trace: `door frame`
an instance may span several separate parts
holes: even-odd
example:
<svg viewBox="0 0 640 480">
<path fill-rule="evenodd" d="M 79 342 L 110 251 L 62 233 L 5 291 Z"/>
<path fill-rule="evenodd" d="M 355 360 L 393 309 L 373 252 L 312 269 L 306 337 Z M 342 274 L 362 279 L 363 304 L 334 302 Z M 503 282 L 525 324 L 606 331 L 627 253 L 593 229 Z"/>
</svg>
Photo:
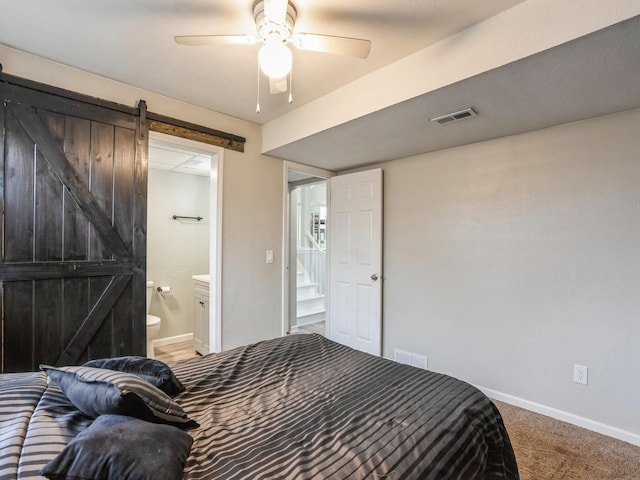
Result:
<svg viewBox="0 0 640 480">
<path fill-rule="evenodd" d="M 290 255 L 291 251 L 290 246 L 290 197 L 288 177 L 289 171 L 293 171 L 307 174 L 313 177 L 322 178 L 328 181 L 332 177 L 337 174 L 334 172 L 290 161 L 283 161 L 283 210 L 282 253 L 282 298 L 281 309 L 282 313 L 281 336 L 285 336 L 289 334 L 290 327 L 289 308 L 290 295 L 289 291 L 291 278 L 290 277 Z M 327 285 L 330 280 L 330 273 L 329 262 L 331 245 L 328 242 L 326 251 L 327 257 L 327 264 L 326 279 Z M 326 327 L 330 323 L 329 309 L 330 301 L 328 288 L 324 295 L 327 308 Z M 327 202 L 328 216 L 330 213 L 330 200 L 328 197 Z M 329 195 L 329 191 L 327 187 L 327 195 Z"/>
<path fill-rule="evenodd" d="M 209 144 L 176 136 L 150 131 L 148 136 L 152 139 L 181 146 L 186 148 L 205 152 L 211 155 L 210 190 L 209 207 L 210 219 L 209 270 L 210 274 L 209 293 L 210 304 L 209 313 L 209 345 L 212 352 L 218 353 L 222 351 L 222 226 L 223 180 L 224 148 Z M 217 172 L 214 179 L 214 160 Z"/>
</svg>

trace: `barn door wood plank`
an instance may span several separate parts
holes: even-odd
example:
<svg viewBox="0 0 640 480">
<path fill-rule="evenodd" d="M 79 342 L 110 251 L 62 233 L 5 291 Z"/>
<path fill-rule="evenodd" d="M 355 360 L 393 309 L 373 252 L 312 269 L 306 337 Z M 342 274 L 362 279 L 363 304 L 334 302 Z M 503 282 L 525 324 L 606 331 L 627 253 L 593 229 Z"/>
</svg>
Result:
<svg viewBox="0 0 640 480">
<path fill-rule="evenodd" d="M 33 215 L 34 205 L 34 187 L 33 182 L 35 162 L 33 145 L 13 114 L 7 113 L 4 133 L 6 137 L 5 144 L 5 166 L 4 171 L 6 175 L 4 184 L 3 207 L 4 213 L 3 262 L 33 261 L 34 221 Z"/>
<path fill-rule="evenodd" d="M 4 199 L 5 191 L 4 193 L 5 177 L 5 135 L 6 137 L 5 124 L 6 109 L 4 103 L 1 104 L 2 108 L 0 111 L 0 196 L 2 215 L 0 223 L 0 240 L 4 239 L 4 222 L 5 208 Z M 3 240 L 0 249 L 2 250 L 0 253 L 0 258 L 4 258 L 4 242 Z M 0 279 L 0 291 L 2 287 L 2 282 Z M 0 303 L 0 309 L 2 304 L 4 303 Z"/>
<path fill-rule="evenodd" d="M 114 139 L 114 152 L 113 177 L 114 181 L 113 196 L 116 200 L 113 205 L 114 213 L 114 228 L 125 243 L 126 244 L 131 244 L 133 240 L 133 228 L 134 182 L 135 176 L 134 163 L 130 160 L 135 157 L 136 136 L 135 131 L 116 127 Z"/>
<path fill-rule="evenodd" d="M 41 154 L 37 151 L 35 164 L 34 201 L 33 215 L 34 219 L 34 232 L 33 257 L 34 261 L 62 261 L 62 230 L 57 226 L 62 225 L 63 193 L 63 186 L 61 182 L 50 181 L 49 168 L 46 161 Z"/>
<path fill-rule="evenodd" d="M 38 317 L 46 320 L 35 324 L 33 332 L 33 351 L 39 353 L 38 358 L 34 360 L 33 368 L 35 371 L 40 363 L 50 364 L 57 359 L 63 347 L 63 334 L 62 327 L 63 323 L 62 312 L 63 307 L 62 302 L 62 290 L 63 282 L 59 279 L 52 279 L 43 281 L 33 282 L 33 307 Z"/>
<path fill-rule="evenodd" d="M 133 188 L 133 235 L 132 242 L 134 253 L 134 263 L 131 296 L 133 318 L 137 320 L 132 326 L 131 344 L 134 351 L 146 352 L 146 303 L 138 300 L 146 298 L 146 291 L 147 217 L 148 159 L 148 123 L 146 117 L 146 103 L 142 99 L 139 103 L 140 116 L 136 132 L 137 142 L 136 146 L 133 177 L 134 181 Z"/>
<path fill-rule="evenodd" d="M 68 116 L 73 116 L 109 124 L 116 125 L 126 128 L 135 129 L 136 125 L 135 108 L 128 108 L 129 112 L 119 111 L 90 104 L 79 99 L 70 101 L 69 99 L 49 94 L 45 92 L 33 90 L 22 86 L 5 83 L 0 83 L 0 92 L 5 100 L 26 105 L 36 105 L 40 108 L 48 111 L 55 112 Z M 0 72 L 0 82 L 2 78 L 2 74 Z"/>
<path fill-rule="evenodd" d="M 87 344 L 86 352 L 89 358 L 100 358 L 111 357 L 112 346 L 115 342 L 125 340 L 124 338 L 116 339 L 114 336 L 114 323 L 118 323 L 114 310 L 117 303 L 118 299 L 114 299 L 115 303 L 110 306 L 110 310 L 101 322 L 96 331 L 96 333 Z M 97 304 L 109 285 L 112 279 L 108 277 L 94 277 L 89 280 L 89 301 L 91 305 Z"/>
<path fill-rule="evenodd" d="M 62 261 L 63 237 L 63 231 L 58 225 L 62 225 L 64 220 L 63 215 L 64 189 L 63 185 L 59 180 L 53 181 L 49 178 L 47 163 L 40 152 L 36 153 L 35 190 L 35 204 L 34 261 Z M 63 148 L 65 119 L 64 115 L 38 110 L 38 116 L 46 127 L 52 137 L 59 146 Z"/>
<path fill-rule="evenodd" d="M 20 124 L 38 148 L 55 174 L 66 186 L 70 194 L 82 209 L 98 233 L 115 257 L 125 257 L 130 256 L 128 249 L 112 227 L 110 220 L 102 210 L 100 205 L 93 196 L 77 173 L 69 166 L 64 153 L 51 137 L 46 127 L 30 107 L 18 104 L 9 104 L 10 109 Z"/>
<path fill-rule="evenodd" d="M 0 113 L 0 200 L 1 204 L 0 233 L 0 258 L 4 258 L 4 192 L 4 187 L 5 147 L 5 119 L 6 111 L 3 101 Z M 4 284 L 1 276 L 0 278 L 0 337 L 3 341 L 0 344 L 0 372 L 5 372 L 5 350 L 4 341 L 6 333 L 4 322 L 4 309 L 5 303 Z"/>
<path fill-rule="evenodd" d="M 64 233 L 63 260 L 88 260 L 88 252 L 89 222 L 79 206 L 65 187 L 64 196 Z M 65 118 L 65 135 L 64 150 L 68 163 L 72 166 L 83 183 L 88 185 L 89 179 L 89 162 L 91 146 L 91 121 L 84 119 L 70 116 Z"/>
<path fill-rule="evenodd" d="M 63 308 L 63 324 L 62 328 L 63 342 L 63 347 L 57 353 L 57 358 L 51 362 L 55 363 L 64 350 L 64 346 L 69 344 L 80 328 L 83 322 L 91 310 L 92 305 L 89 300 L 90 278 L 85 277 L 81 278 L 71 278 L 62 280 L 63 284 L 63 292 L 62 296 Z M 90 359 L 86 350 L 79 359 L 78 357 L 77 363 L 83 363 Z"/>
<path fill-rule="evenodd" d="M 77 362 L 99 329 L 103 322 L 109 315 L 114 304 L 124 291 L 132 276 L 115 276 L 105 289 L 87 316 L 78 330 L 56 362 L 56 365 L 69 365 Z"/>
<path fill-rule="evenodd" d="M 135 343 L 136 338 L 142 337 L 146 332 L 146 312 L 140 317 L 134 317 L 145 319 L 143 322 L 120 322 L 116 321 L 112 322 L 110 333 L 112 340 L 110 343 L 110 350 L 107 356 L 123 356 L 130 353 Z M 134 288 L 127 288 L 118 299 L 112 310 L 114 320 L 121 318 L 126 315 L 130 316 L 136 305 L 136 299 L 133 293 Z M 133 351 L 145 352 L 146 342 L 144 347 Z M 135 283 L 136 279 L 133 275 L 131 285 Z"/>
<path fill-rule="evenodd" d="M 34 331 L 34 314 L 32 301 L 33 295 L 33 281 L 24 282 L 3 282 L 3 304 L 6 312 L 11 312 L 11 315 L 5 317 L 4 322 L 3 355 L 3 372 L 34 371 L 33 349 L 31 347 Z"/>
<path fill-rule="evenodd" d="M 113 175 L 114 155 L 114 126 L 92 121 L 91 130 L 90 175 L 91 194 L 108 220 L 110 229 L 113 229 L 113 214 L 112 210 L 114 181 Z M 103 237 L 93 224 L 90 227 L 89 260 L 96 260 L 107 259 L 111 257 L 111 250 L 108 243 L 103 242 Z"/>
<path fill-rule="evenodd" d="M 134 264 L 131 258 L 120 260 L 52 262 L 24 262 L 0 263 L 0 278 L 6 281 L 45 280 L 57 278 L 89 277 L 96 276 L 131 275 Z"/>
</svg>

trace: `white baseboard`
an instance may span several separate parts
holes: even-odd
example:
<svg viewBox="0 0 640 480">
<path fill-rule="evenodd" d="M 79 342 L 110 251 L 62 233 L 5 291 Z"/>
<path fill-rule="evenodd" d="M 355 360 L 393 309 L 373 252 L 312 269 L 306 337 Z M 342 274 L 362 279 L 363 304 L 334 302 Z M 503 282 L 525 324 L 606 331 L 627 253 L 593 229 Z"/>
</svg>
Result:
<svg viewBox="0 0 640 480">
<path fill-rule="evenodd" d="M 152 341 L 154 347 L 170 345 L 171 344 L 185 342 L 193 340 L 193 333 L 184 334 L 175 336 L 156 339 Z"/>
<path fill-rule="evenodd" d="M 540 404 L 507 394 L 476 385 L 484 394 L 493 399 L 531 411 L 590 430 L 602 434 L 624 441 L 640 447 L 640 435 L 630 432 L 570 413 Z"/>
<path fill-rule="evenodd" d="M 477 385 L 474 386 L 480 390 L 490 398 L 562 421 L 632 444 L 636 446 L 640 446 L 640 434 L 627 431 L 567 412 L 544 405 L 518 397 L 490 389 Z M 396 361 L 392 358 L 384 356 L 387 360 Z"/>
</svg>

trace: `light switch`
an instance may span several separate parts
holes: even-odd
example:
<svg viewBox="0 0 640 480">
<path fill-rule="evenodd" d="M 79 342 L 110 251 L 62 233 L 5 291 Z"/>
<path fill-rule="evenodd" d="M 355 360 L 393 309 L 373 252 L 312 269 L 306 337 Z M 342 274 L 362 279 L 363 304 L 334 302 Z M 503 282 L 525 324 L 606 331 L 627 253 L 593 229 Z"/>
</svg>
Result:
<svg viewBox="0 0 640 480">
<path fill-rule="evenodd" d="M 266 250 L 266 263 L 269 264 L 273 264 L 273 250 Z"/>
</svg>

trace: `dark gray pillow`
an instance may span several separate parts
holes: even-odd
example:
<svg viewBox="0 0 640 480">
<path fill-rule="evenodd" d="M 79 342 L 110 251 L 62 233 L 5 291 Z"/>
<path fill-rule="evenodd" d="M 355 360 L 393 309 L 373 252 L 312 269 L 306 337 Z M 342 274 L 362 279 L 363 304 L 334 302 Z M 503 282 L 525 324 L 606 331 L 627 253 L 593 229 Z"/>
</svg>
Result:
<svg viewBox="0 0 640 480">
<path fill-rule="evenodd" d="M 108 358 L 92 360 L 82 365 L 88 367 L 109 369 L 134 374 L 146 380 L 170 396 L 173 397 L 184 391 L 184 387 L 174 374 L 168 365 L 159 360 L 138 356 L 125 356 L 121 357 Z"/>
<path fill-rule="evenodd" d="M 39 473 L 51 480 L 123 479 L 134 480 L 182 479 L 184 466 L 190 451 L 193 440 L 190 435 L 172 426 L 155 424 L 127 416 L 115 415 L 104 415 L 97 418 L 92 425 L 80 433 L 64 448 L 60 454 L 41 469 Z"/>
<path fill-rule="evenodd" d="M 78 410 L 93 418 L 106 414 L 126 415 L 157 423 L 165 423 L 185 428 L 197 426 L 197 423 L 189 419 L 181 406 L 174 401 L 166 394 L 145 380 L 132 374 L 105 369 L 81 366 L 55 367 L 41 365 L 40 368 L 46 372 L 49 379 L 56 383 Z"/>
</svg>

